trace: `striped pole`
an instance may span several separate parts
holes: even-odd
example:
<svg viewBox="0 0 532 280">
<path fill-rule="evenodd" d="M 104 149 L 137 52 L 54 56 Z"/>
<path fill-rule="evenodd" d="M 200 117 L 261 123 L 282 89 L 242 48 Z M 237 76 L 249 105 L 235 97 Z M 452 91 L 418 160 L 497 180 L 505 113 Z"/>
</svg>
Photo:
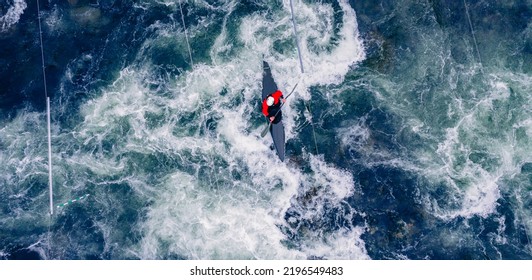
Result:
<svg viewBox="0 0 532 280">
<path fill-rule="evenodd" d="M 82 196 L 68 201 L 64 203 L 57 205 L 57 208 L 61 208 L 73 203 L 81 200 L 89 196 L 89 194 L 86 194 Z"/>
<path fill-rule="evenodd" d="M 46 77 L 45 65 L 44 56 L 41 21 L 40 12 L 39 0 L 36 0 L 37 4 L 38 21 L 39 31 L 39 35 L 41 52 L 42 66 L 43 77 L 44 91 L 46 99 L 47 113 L 47 122 L 48 144 L 48 154 L 49 188 L 50 211 L 50 215 L 53 215 L 53 197 L 52 174 L 52 166 L 51 143 L 51 131 L 50 108 L 50 99 L 47 92 Z"/>
</svg>

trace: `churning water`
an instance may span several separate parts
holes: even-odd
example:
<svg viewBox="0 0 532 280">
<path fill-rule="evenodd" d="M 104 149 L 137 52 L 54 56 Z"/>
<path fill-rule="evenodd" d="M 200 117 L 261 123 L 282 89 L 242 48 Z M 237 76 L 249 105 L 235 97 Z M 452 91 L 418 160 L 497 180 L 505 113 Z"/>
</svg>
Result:
<svg viewBox="0 0 532 280">
<path fill-rule="evenodd" d="M 48 88 L 52 103 L 52 142 L 55 201 L 58 205 L 77 197 L 85 198 L 56 209 L 52 218 L 48 213 L 47 132 L 36 1 L 8 0 L 0 3 L 0 258 L 91 259 L 532 259 L 532 202 L 532 47 L 531 4 L 526 1 L 402 1 L 293 0 L 294 14 L 305 73 L 301 73 L 289 1 L 169 0 L 97 0 L 40 1 Z M 269 61 L 275 81 L 285 93 L 300 83 L 284 108 L 287 160 L 281 164 L 268 137 L 259 137 L 266 122 L 260 112 L 262 60 Z"/>
</svg>

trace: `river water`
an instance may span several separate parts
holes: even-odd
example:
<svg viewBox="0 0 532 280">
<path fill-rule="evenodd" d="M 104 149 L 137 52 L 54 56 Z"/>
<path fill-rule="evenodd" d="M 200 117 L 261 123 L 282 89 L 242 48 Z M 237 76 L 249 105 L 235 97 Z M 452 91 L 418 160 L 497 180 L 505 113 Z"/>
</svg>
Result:
<svg viewBox="0 0 532 280">
<path fill-rule="evenodd" d="M 47 88 L 50 101 L 55 214 L 49 216 L 46 113 L 36 0 L 3 0 L 0 4 L 0 258 L 7 259 L 532 259 L 532 26 L 531 1 L 399 1 L 293 0 L 293 5 L 304 73 L 300 66 L 289 1 L 135 0 L 40 0 Z M 286 93 L 299 81 L 298 87 L 284 107 L 287 160 L 281 164 L 273 149 L 270 137 L 259 137 L 266 123 L 260 112 L 262 60 L 268 61 L 279 88 Z M 80 197 L 84 198 L 66 205 L 59 205 Z"/>
</svg>

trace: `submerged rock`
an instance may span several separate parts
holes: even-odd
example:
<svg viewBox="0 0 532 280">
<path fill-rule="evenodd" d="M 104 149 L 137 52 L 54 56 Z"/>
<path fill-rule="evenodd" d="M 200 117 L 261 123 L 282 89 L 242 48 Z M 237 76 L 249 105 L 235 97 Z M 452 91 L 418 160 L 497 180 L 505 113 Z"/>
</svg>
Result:
<svg viewBox="0 0 532 280">
<path fill-rule="evenodd" d="M 84 25 L 94 25 L 98 24 L 98 23 L 101 18 L 101 12 L 98 8 L 85 6 L 86 7 L 73 8 L 70 12 L 70 14 L 73 20 L 74 20 L 78 23 Z M 72 0 L 70 1 L 74 1 L 76 0 Z"/>
<path fill-rule="evenodd" d="M 80 7 L 73 7 L 70 11 L 70 16 L 72 20 L 82 27 L 90 30 L 91 31 L 98 32 L 100 28 L 108 24 L 110 20 L 102 14 L 102 12 L 99 8 L 90 6 L 84 6 Z M 76 2 L 76 0 L 70 0 Z"/>
</svg>

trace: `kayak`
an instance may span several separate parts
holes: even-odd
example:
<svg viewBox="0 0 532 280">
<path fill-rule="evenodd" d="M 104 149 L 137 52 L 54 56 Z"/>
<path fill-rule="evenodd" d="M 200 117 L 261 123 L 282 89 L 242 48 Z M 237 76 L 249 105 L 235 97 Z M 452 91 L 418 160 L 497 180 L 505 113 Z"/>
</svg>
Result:
<svg viewBox="0 0 532 280">
<path fill-rule="evenodd" d="M 270 133 L 272 137 L 275 149 L 281 161 L 284 161 L 285 157 L 285 137 L 284 126 L 282 120 L 274 124 L 273 122 L 270 128 Z M 275 82 L 272 76 L 271 71 L 269 64 L 265 61 L 263 61 L 263 68 L 262 91 L 262 101 L 267 98 L 268 95 L 273 93 L 278 90 L 277 84 Z"/>
</svg>

